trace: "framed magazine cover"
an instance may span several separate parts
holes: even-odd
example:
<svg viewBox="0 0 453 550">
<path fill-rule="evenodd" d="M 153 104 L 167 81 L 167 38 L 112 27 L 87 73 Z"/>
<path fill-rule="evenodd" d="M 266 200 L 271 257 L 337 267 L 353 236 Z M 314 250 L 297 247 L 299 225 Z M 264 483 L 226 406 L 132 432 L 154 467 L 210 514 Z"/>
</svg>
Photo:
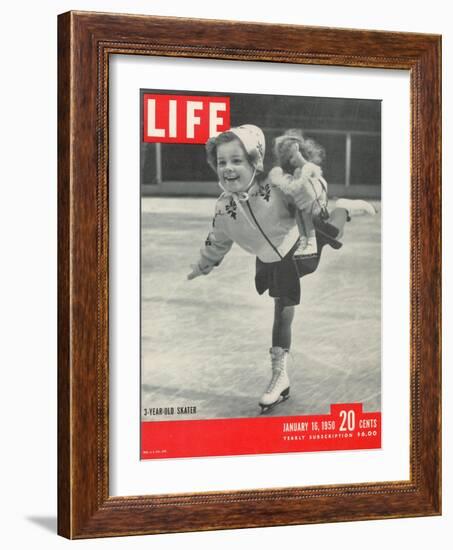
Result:
<svg viewBox="0 0 453 550">
<path fill-rule="evenodd" d="M 124 15 L 69 12 L 59 19 L 59 534 L 79 538 L 416 516 L 440 514 L 440 36 Z M 308 185 L 312 188 L 310 217 L 299 198 Z M 242 161 L 247 185 L 236 191 Z M 295 145 L 301 165 L 292 160 Z"/>
</svg>

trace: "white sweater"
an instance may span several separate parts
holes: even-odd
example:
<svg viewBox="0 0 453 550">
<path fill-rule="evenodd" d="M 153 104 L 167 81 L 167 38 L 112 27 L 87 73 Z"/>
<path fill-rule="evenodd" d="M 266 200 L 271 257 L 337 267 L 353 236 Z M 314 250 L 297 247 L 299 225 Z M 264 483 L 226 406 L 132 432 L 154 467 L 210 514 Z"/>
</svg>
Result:
<svg viewBox="0 0 453 550">
<path fill-rule="evenodd" d="M 295 218 L 289 207 L 290 197 L 286 197 L 283 192 L 267 180 L 260 184 L 254 184 L 249 191 L 247 201 L 239 201 L 238 197 L 224 192 L 217 200 L 213 222 L 204 247 L 201 248 L 198 266 L 203 273 L 209 273 L 215 265 L 219 265 L 234 242 L 247 252 L 256 256 L 263 262 L 268 263 L 280 261 L 291 249 L 295 244 L 299 236 Z"/>
</svg>

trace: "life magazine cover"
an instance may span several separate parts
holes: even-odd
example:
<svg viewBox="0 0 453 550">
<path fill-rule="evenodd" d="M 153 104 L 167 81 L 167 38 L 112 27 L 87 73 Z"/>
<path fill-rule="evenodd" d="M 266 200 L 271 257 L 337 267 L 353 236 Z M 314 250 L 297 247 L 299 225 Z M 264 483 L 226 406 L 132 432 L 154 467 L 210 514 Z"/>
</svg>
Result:
<svg viewBox="0 0 453 550">
<path fill-rule="evenodd" d="M 141 459 L 155 459 L 381 448 L 381 100 L 208 92 L 201 90 L 144 90 L 140 91 L 141 233 Z"/>
</svg>

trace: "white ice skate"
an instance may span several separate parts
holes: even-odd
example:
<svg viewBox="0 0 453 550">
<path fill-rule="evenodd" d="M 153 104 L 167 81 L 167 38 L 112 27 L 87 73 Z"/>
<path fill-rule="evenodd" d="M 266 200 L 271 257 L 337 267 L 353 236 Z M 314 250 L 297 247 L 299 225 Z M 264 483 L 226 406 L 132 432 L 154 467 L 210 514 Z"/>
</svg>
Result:
<svg viewBox="0 0 453 550">
<path fill-rule="evenodd" d="M 286 364 L 288 353 L 288 351 L 279 347 L 273 347 L 270 349 L 272 372 L 272 378 L 266 391 L 261 398 L 259 402 L 261 409 L 261 414 L 266 413 L 274 407 L 289 398 L 290 382 L 288 377 Z"/>
<path fill-rule="evenodd" d="M 374 216 L 377 212 L 374 206 L 368 202 L 364 200 L 357 199 L 353 200 L 354 199 L 339 198 L 336 203 L 336 208 L 342 208 L 346 209 L 351 217 L 363 215 L 367 214 Z"/>
</svg>

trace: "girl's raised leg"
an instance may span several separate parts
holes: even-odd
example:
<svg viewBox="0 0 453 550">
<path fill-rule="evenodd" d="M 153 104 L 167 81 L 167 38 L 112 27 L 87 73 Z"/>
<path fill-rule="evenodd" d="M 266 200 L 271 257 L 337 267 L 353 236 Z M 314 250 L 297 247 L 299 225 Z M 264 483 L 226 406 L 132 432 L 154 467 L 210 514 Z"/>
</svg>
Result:
<svg viewBox="0 0 453 550">
<path fill-rule="evenodd" d="M 359 215 L 376 215 L 376 208 L 370 203 L 366 201 L 358 199 L 346 199 L 342 198 L 337 200 L 335 209 L 330 214 L 328 221 L 329 224 L 337 228 L 339 232 L 336 238 L 341 238 L 343 234 L 344 225 L 351 217 Z"/>
<path fill-rule="evenodd" d="M 338 239 L 343 236 L 344 226 L 346 222 L 347 222 L 349 218 L 348 211 L 344 208 L 335 208 L 330 214 L 328 221 L 329 224 L 337 228 L 339 232 L 336 238 Z"/>
</svg>

